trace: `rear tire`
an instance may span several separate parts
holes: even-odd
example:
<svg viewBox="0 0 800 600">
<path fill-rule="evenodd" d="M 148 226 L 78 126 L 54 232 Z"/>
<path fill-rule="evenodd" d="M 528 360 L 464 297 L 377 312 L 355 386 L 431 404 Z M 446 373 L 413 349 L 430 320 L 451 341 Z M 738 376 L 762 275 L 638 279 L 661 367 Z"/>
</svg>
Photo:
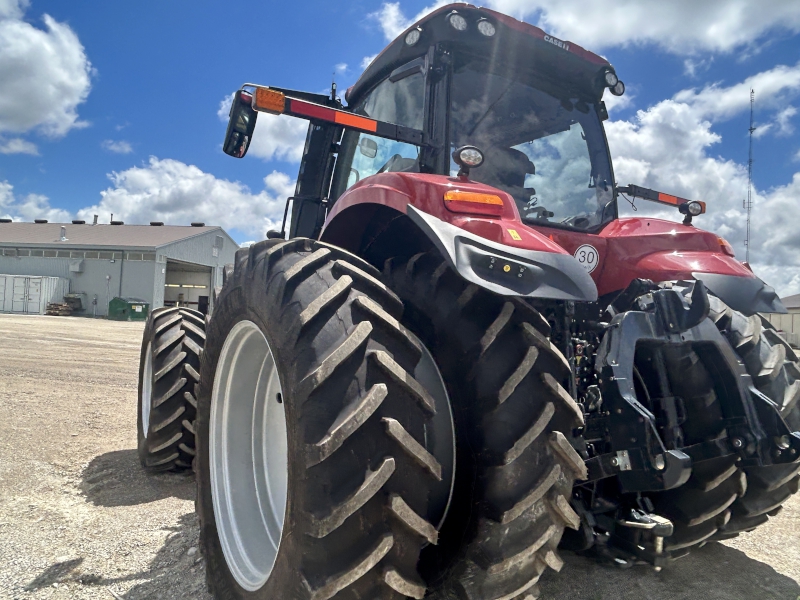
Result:
<svg viewBox="0 0 800 600">
<path fill-rule="evenodd" d="M 555 551 L 566 525 L 577 529 L 580 520 L 568 503 L 576 476 L 586 476 L 583 460 L 564 437 L 583 421 L 583 414 L 564 387 L 571 373 L 564 356 L 548 341 L 549 325 L 536 310 L 518 299 L 502 298 L 465 281 L 442 261 L 438 253 L 418 254 L 407 261 L 390 259 L 384 267 L 384 279 L 406 304 L 406 324 L 421 337 L 433 354 L 450 390 L 458 438 L 456 489 L 452 506 L 442 531 L 442 548 L 426 548 L 427 576 L 438 589 L 433 597 L 489 600 L 536 597 L 536 583 L 547 566 L 559 571 L 563 563 Z"/>
<path fill-rule="evenodd" d="M 794 432 L 800 430 L 800 363 L 794 351 L 767 320 L 757 315 L 748 317 L 730 308 L 717 298 L 711 296 L 711 317 L 741 358 L 757 389 L 778 404 L 785 421 Z M 798 492 L 800 481 L 800 461 L 787 464 L 761 467 L 748 467 L 744 469 L 747 477 L 747 492 L 733 506 L 732 518 L 719 532 L 718 539 L 733 538 L 741 532 L 749 531 L 766 522 L 771 515 L 777 514 L 784 502 L 792 495 Z"/>
<path fill-rule="evenodd" d="M 654 504 L 656 514 L 669 518 L 674 524 L 674 534 L 664 539 L 664 551 L 672 558 L 679 558 L 710 539 L 722 529 L 731 517 L 731 507 L 745 492 L 747 485 L 745 475 L 737 466 L 738 457 L 725 457 L 700 462 L 694 465 L 691 476 L 685 484 L 672 490 L 646 494 Z M 688 347 L 666 345 L 654 350 L 662 354 L 671 393 L 682 399 L 687 416 L 682 428 L 684 437 L 683 445 L 690 445 L 715 439 L 725 434 L 721 402 L 715 393 L 713 380 L 697 353 Z M 651 355 L 637 353 L 637 363 L 643 371 L 643 381 L 650 381 L 657 377 L 657 373 L 646 370 L 657 361 L 649 359 Z"/>
<path fill-rule="evenodd" d="M 422 598 L 427 590 L 416 570 L 421 548 L 438 540 L 437 515 L 444 508 L 435 504 L 433 491 L 448 468 L 437 460 L 430 429 L 434 412 L 443 408 L 413 375 L 424 351 L 417 339 L 398 323 L 403 303 L 379 281 L 373 268 L 344 251 L 309 240 L 266 240 L 238 253 L 233 275 L 227 278 L 210 321 L 206 355 L 202 366 L 198 418 L 198 510 L 209 588 L 218 599 L 344 600 Z M 247 370 L 226 367 L 239 362 L 228 350 L 243 329 L 262 339 L 272 358 L 279 386 L 281 398 L 266 397 L 266 402 L 281 401 L 285 431 L 285 509 L 277 535 L 264 524 L 263 501 L 247 489 L 259 485 L 259 467 L 269 476 L 271 466 L 258 467 L 262 444 L 251 427 L 221 429 L 218 413 L 249 416 L 259 405 L 259 387 L 254 384 L 255 396 L 227 394 L 225 384 L 232 372 L 240 382 L 248 379 Z M 223 458 L 245 456 L 245 477 L 229 477 L 237 465 Z M 269 426 L 272 421 L 251 415 L 251 424 Z M 273 554 L 265 562 L 263 548 Z M 234 502 L 224 494 L 232 489 Z"/>
<path fill-rule="evenodd" d="M 138 435 L 138 452 L 141 464 L 147 471 L 156 472 L 172 470 L 179 471 L 191 468 L 195 452 L 196 385 L 199 379 L 200 362 L 205 342 L 205 321 L 202 313 L 187 308 L 165 307 L 154 310 L 148 319 L 144 332 L 140 360 L 137 427 Z"/>
</svg>

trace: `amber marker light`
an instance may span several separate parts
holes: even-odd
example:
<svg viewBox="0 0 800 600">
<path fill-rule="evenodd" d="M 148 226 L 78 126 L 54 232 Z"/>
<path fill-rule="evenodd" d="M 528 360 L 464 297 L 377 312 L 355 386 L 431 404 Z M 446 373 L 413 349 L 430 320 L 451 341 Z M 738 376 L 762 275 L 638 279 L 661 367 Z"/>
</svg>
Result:
<svg viewBox="0 0 800 600">
<path fill-rule="evenodd" d="M 735 253 L 733 248 L 729 242 L 722 237 L 718 237 L 717 240 L 723 252 L 728 256 L 735 257 Z"/>
<path fill-rule="evenodd" d="M 285 111 L 286 99 L 285 95 L 281 92 L 265 88 L 258 87 L 254 97 L 253 108 L 256 110 L 276 114 L 281 114 Z"/>
<path fill-rule="evenodd" d="M 499 216 L 503 214 L 504 204 L 502 198 L 496 195 L 462 191 L 458 190 L 450 190 L 445 193 L 444 198 L 445 205 L 447 209 L 453 212 L 474 214 L 490 216 Z"/>
</svg>

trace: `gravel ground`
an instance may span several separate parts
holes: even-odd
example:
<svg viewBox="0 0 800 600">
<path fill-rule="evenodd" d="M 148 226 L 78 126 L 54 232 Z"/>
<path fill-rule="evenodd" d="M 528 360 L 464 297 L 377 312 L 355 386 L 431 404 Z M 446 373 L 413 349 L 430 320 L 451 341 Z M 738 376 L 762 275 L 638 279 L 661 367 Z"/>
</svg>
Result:
<svg viewBox="0 0 800 600">
<path fill-rule="evenodd" d="M 136 451 L 136 394 L 139 347 L 143 325 L 62 317 L 0 316 L 0 599 L 187 599 L 212 600 L 205 590 L 203 561 L 198 551 L 198 530 L 194 514 L 194 484 L 192 476 L 145 476 L 139 467 Z M 659 573 L 644 567 L 618 571 L 565 552 L 566 565 L 560 574 L 548 573 L 540 583 L 543 598 L 552 600 L 649 599 L 670 600 L 765 599 L 800 600 L 800 498 L 795 497 L 778 516 L 754 533 L 720 544 L 710 544 Z"/>
</svg>

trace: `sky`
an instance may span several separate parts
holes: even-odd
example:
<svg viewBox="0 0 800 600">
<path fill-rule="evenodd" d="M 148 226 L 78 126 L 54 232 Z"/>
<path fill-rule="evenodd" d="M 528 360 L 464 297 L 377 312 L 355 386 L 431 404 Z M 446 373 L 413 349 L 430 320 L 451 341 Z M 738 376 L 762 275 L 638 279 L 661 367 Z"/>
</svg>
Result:
<svg viewBox="0 0 800 600">
<path fill-rule="evenodd" d="M 333 78 L 341 91 L 356 81 L 366 64 L 411 22 L 440 5 L 417 0 L 283 3 L 271 2 L 227 3 L 207 1 L 67 2 L 52 0 L 0 0 L 0 216 L 26 221 L 41 218 L 62 222 L 77 218 L 146 223 L 152 220 L 184 225 L 196 220 L 222 226 L 240 243 L 261 239 L 280 221 L 286 197 L 292 194 L 308 123 L 287 117 L 260 116 L 250 152 L 244 160 L 234 160 L 221 152 L 231 94 L 245 81 L 319 93 L 329 89 Z M 632 183 L 708 203 L 708 213 L 694 220 L 697 226 L 726 237 L 744 260 L 745 218 L 741 203 L 747 194 L 748 135 L 751 87 L 756 90 L 751 261 L 755 272 L 784 295 L 800 293 L 800 4 L 797 0 L 558 0 L 487 0 L 487 6 L 539 26 L 556 37 L 574 42 L 609 59 L 628 88 L 622 99 L 605 94 L 611 118 L 605 123 L 618 184 Z M 619 206 L 624 215 L 655 215 L 677 221 L 680 216 L 638 200 L 636 213 L 622 199 Z"/>
</svg>

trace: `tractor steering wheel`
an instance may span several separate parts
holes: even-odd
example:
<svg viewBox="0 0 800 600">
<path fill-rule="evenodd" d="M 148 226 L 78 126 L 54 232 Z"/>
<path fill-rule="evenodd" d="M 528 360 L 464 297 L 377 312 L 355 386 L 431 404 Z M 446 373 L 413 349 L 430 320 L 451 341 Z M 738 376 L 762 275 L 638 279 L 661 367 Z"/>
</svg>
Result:
<svg viewBox="0 0 800 600">
<path fill-rule="evenodd" d="M 395 154 L 377 171 L 376 175 L 384 172 L 387 171 L 390 166 L 398 159 L 404 158 L 399 154 Z"/>
<path fill-rule="evenodd" d="M 523 221 L 536 223 L 537 221 L 541 222 L 543 220 L 549 220 L 550 217 L 554 216 L 553 212 L 549 211 L 544 206 L 526 206 L 521 215 Z"/>
<path fill-rule="evenodd" d="M 566 218 L 561 221 L 561 224 L 583 229 L 589 226 L 591 222 L 591 215 L 587 213 L 576 215 Z"/>
</svg>

